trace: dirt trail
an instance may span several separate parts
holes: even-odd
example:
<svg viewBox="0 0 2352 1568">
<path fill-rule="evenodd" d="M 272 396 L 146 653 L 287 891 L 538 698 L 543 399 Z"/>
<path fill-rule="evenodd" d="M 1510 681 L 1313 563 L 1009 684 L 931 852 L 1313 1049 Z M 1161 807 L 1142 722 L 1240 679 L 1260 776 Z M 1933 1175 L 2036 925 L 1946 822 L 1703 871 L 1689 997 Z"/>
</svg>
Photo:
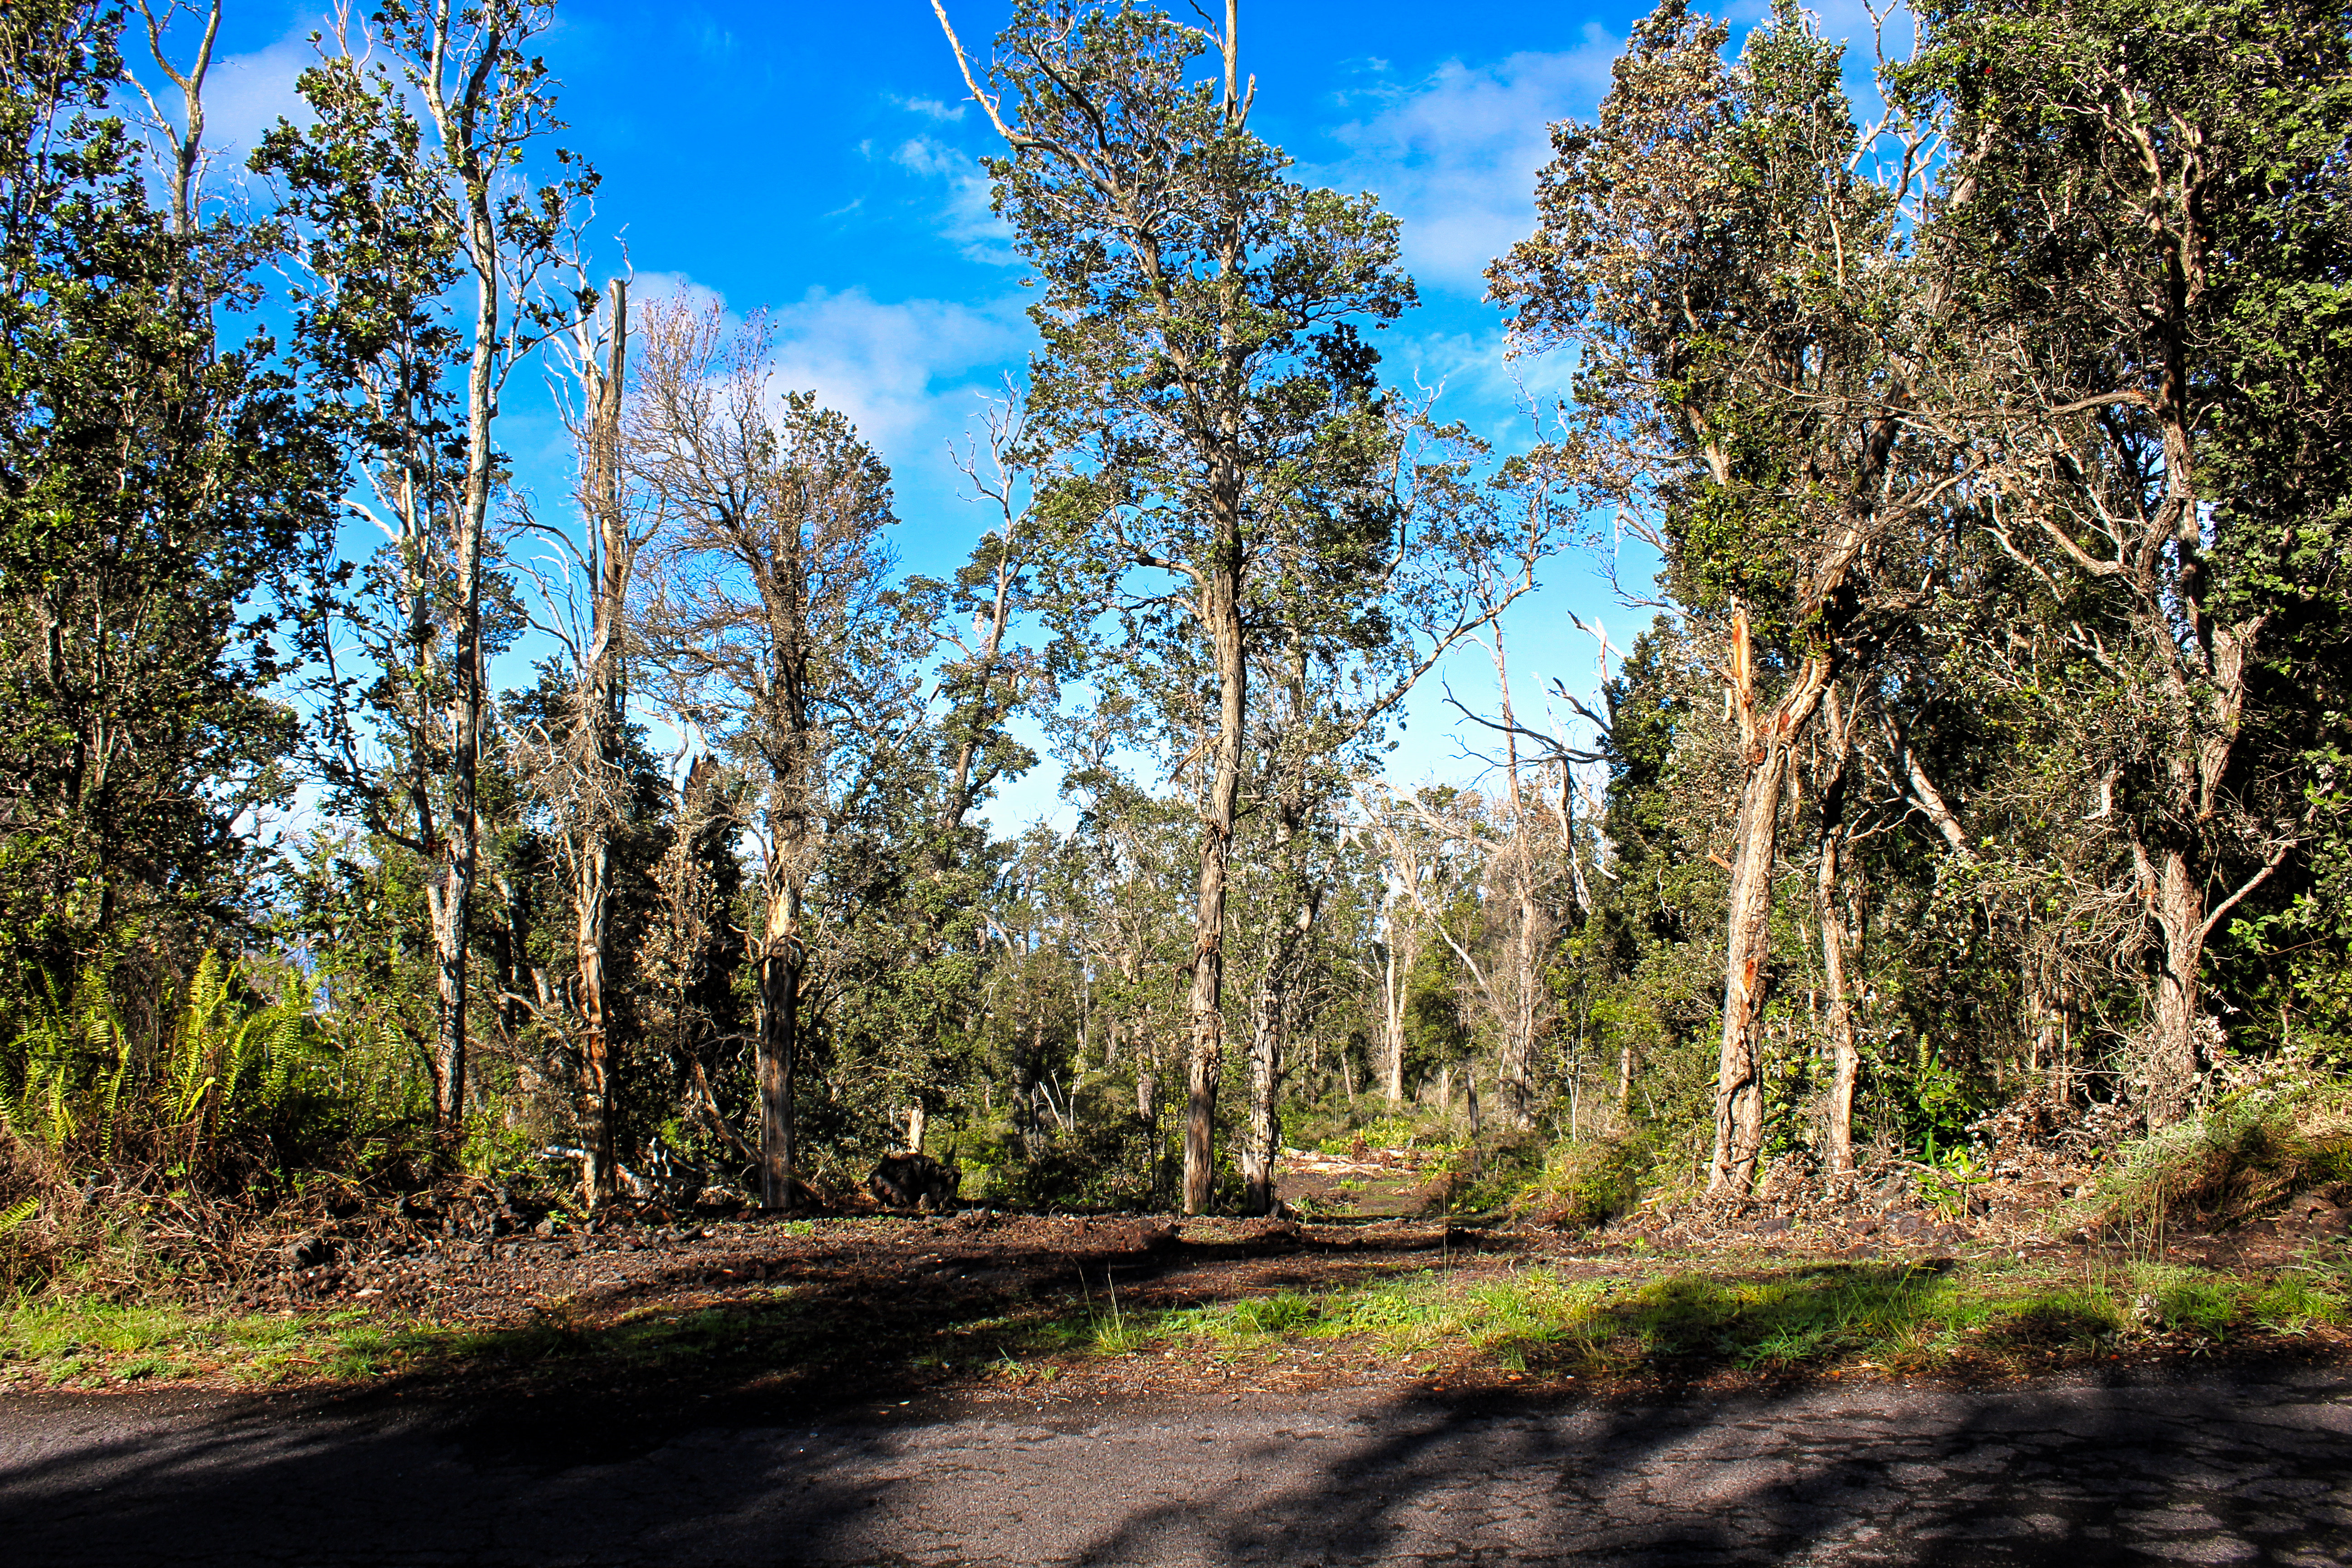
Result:
<svg viewBox="0 0 2352 1568">
<path fill-rule="evenodd" d="M 2352 1536 L 2352 1380 L 2337 1370 L 2241 1369 L 2189 1382 L 1967 1391 L 1884 1385 L 1657 1401 L 1404 1397 L 1350 1390 L 1245 1403 L 1049 1404 L 1013 1396 L 807 1423 L 751 1394 L 635 1408 L 587 1394 L 432 1406 L 387 1397 L 31 1396 L 0 1399 L 0 1531 L 11 1565 L 352 1564 L 950 1563 L 2342 1563 Z"/>
</svg>

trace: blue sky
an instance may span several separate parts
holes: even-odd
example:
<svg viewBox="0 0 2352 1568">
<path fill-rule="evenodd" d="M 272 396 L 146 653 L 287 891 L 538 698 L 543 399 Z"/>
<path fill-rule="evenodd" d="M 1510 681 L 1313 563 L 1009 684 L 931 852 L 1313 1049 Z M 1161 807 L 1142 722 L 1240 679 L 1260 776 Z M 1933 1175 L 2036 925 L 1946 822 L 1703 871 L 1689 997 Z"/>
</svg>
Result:
<svg viewBox="0 0 2352 1568">
<path fill-rule="evenodd" d="M 644 287 L 710 289 L 738 311 L 765 307 L 779 330 L 779 375 L 852 415 L 897 474 L 902 559 L 910 570 L 944 573 L 962 562 L 983 524 L 981 510 L 960 500 L 948 453 L 990 391 L 1020 369 L 1030 343 L 1017 261 L 992 216 L 976 159 L 991 148 L 926 0 L 859 5 L 653 5 L 563 0 L 541 49 L 562 81 L 563 139 L 602 172 L 597 227 L 612 266 L 625 257 Z M 1244 3 L 1243 65 L 1260 80 L 1254 128 L 1294 156 L 1305 179 L 1378 195 L 1398 217 L 1424 305 L 1381 340 L 1391 379 L 1444 384 L 1442 408 L 1506 447 L 1523 439 L 1516 375 L 1540 395 L 1555 367 L 1505 364 L 1498 313 L 1480 300 L 1486 261 L 1532 226 L 1532 174 L 1548 154 L 1547 122 L 1592 112 L 1636 9 L 1576 9 L 1520 4 Z M 319 9 L 232 3 L 210 108 L 215 135 L 243 152 L 262 127 L 289 110 Z M 1601 620 L 1622 644 L 1646 617 L 1612 603 L 1589 557 L 1559 557 L 1509 622 L 1515 684 L 1524 698 L 1554 676 L 1582 691 L 1594 684 L 1595 648 L 1565 612 Z M 1419 693 L 1391 772 L 1402 783 L 1464 773 L 1436 679 Z M 527 391 L 511 401 L 502 437 L 553 501 L 567 455 L 553 422 Z M 1005 19 L 1003 0 L 960 0 L 950 11 L 968 46 L 982 44 Z M 1054 781 L 1042 776 L 1014 789 L 994 815 L 1008 828 L 1054 807 Z M 1493 690 L 1486 654 L 1470 647 L 1444 672 L 1467 701 Z"/>
</svg>

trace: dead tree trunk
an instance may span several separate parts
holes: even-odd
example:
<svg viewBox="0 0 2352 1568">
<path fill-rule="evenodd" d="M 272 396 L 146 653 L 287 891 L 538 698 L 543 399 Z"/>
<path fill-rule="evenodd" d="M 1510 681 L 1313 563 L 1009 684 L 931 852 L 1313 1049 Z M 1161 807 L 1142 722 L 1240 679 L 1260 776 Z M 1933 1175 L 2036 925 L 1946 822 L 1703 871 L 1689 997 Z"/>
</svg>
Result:
<svg viewBox="0 0 2352 1568">
<path fill-rule="evenodd" d="M 796 1069 L 803 953 L 799 935 L 799 892 L 790 885 L 769 893 L 761 939 L 755 955 L 759 983 L 755 1033 L 756 1076 L 761 1110 L 759 1146 L 762 1207 L 783 1211 L 796 1206 L 796 1158 L 793 1096 Z"/>
<path fill-rule="evenodd" d="M 576 700 L 579 705 L 580 831 L 573 866 L 578 1005 L 595 1162 L 588 1186 L 591 1204 L 612 1194 L 615 1178 L 617 1089 L 605 995 L 613 835 L 620 816 L 624 638 L 635 541 L 630 534 L 622 495 L 622 428 L 627 343 L 626 280 L 616 279 L 610 284 L 604 364 L 597 366 L 592 354 L 582 355 L 587 436 L 583 481 L 585 508 L 597 531 L 592 616 Z"/>
</svg>

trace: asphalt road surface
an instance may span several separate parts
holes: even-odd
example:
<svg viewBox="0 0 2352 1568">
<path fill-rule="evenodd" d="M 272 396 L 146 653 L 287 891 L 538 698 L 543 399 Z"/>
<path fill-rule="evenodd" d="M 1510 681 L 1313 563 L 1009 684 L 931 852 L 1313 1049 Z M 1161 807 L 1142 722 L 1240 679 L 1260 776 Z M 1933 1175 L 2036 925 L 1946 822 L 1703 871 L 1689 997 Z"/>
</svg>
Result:
<svg viewBox="0 0 2352 1568">
<path fill-rule="evenodd" d="M 1874 1385 L 1654 1402 L 1466 1401 L 1347 1393 L 1250 1405 L 1060 1406 L 1003 1403 L 797 1421 L 750 1396 L 681 1399 L 660 1411 L 603 1406 L 593 1394 L 460 1406 L 379 1397 L 353 1401 L 181 1395 L 0 1398 L 0 1563 L 10 1568 L 125 1564 L 484 1564 L 1496 1563 L 2091 1563 L 2110 1562 L 2352 1563 L 2352 1374 L 2341 1370 L 2217 1371 L 2202 1381 L 1968 1391 Z"/>
</svg>

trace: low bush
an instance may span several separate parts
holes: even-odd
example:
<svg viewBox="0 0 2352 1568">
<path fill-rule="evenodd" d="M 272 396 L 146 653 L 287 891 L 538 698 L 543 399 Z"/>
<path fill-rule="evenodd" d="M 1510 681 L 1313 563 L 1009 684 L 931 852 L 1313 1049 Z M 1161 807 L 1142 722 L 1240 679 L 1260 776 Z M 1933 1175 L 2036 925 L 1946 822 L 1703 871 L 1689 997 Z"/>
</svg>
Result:
<svg viewBox="0 0 2352 1568">
<path fill-rule="evenodd" d="M 1593 1229 L 1623 1215 L 1640 1201 L 1642 1186 L 1657 1166 L 1656 1150 L 1651 1139 L 1640 1132 L 1629 1132 L 1603 1138 L 1591 1138 L 1552 1146 L 1540 1169 L 1509 1195 L 1507 1205 L 1515 1215 L 1563 1228 Z"/>
<path fill-rule="evenodd" d="M 2298 1193 L 2352 1184 L 2352 1086 L 2326 1079 L 2284 1087 L 2263 1086 L 2222 1100 L 2198 1117 L 2151 1135 L 2126 1148 L 2095 1193 L 2093 1221 L 2111 1232 L 2158 1233 L 2173 1224 L 2223 1229 L 2264 1216 Z"/>
<path fill-rule="evenodd" d="M 1101 1210 L 1141 1209 L 1154 1206 L 1155 1175 L 1151 1128 L 1139 1118 L 1121 1117 L 1040 1134 L 1009 1135 L 973 1149 L 963 1163 L 971 1173 L 965 1194 L 1019 1209 L 1063 1208 Z"/>
</svg>

